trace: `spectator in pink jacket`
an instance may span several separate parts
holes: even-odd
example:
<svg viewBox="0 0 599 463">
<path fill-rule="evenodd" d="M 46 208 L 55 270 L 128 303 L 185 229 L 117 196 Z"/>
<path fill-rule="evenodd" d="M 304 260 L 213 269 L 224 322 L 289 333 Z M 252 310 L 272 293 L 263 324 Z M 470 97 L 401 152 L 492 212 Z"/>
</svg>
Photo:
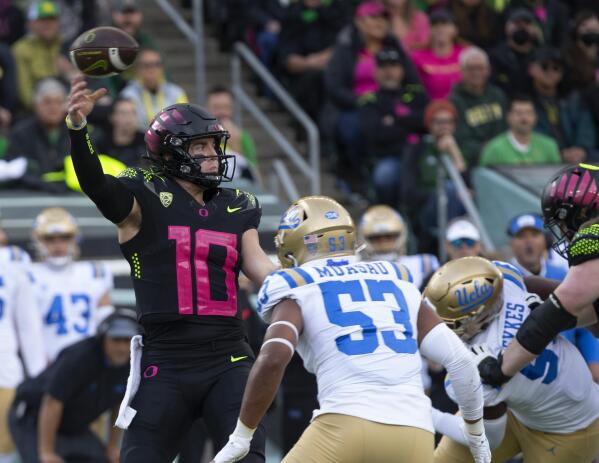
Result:
<svg viewBox="0 0 599 463">
<path fill-rule="evenodd" d="M 390 16 L 392 32 L 402 44 L 403 48 L 407 51 L 422 49 L 428 46 L 430 35 L 429 19 L 425 13 L 415 8 L 412 0 L 385 0 L 384 3 Z"/>
<path fill-rule="evenodd" d="M 461 72 L 459 62 L 459 56 L 464 47 L 455 43 L 458 32 L 454 18 L 449 11 L 442 9 L 433 12 L 430 16 L 431 29 L 430 42 L 428 48 L 411 52 L 412 59 L 417 69 L 423 84 L 430 98 L 434 100 L 446 98 L 449 94 L 453 85 L 461 80 Z"/>
</svg>

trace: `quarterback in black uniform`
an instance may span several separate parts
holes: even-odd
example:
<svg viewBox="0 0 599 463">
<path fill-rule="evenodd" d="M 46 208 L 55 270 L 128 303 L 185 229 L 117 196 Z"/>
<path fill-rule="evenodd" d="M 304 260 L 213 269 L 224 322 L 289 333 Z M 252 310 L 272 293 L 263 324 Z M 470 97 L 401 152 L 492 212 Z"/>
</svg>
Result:
<svg viewBox="0 0 599 463">
<path fill-rule="evenodd" d="M 511 341 L 503 355 L 497 359 L 481 356 L 479 370 L 483 381 L 494 386 L 498 386 L 507 381 L 540 354 L 554 337 L 561 331 L 577 326 L 586 326 L 597 323 L 599 315 L 599 166 L 583 164 L 566 167 L 547 183 L 542 198 L 542 207 L 545 225 L 557 238 L 554 247 L 558 253 L 569 259 L 570 268 L 563 282 L 559 284 L 544 302 L 534 309 L 519 329 L 515 339 Z"/>
<path fill-rule="evenodd" d="M 95 203 L 104 216 L 118 226 L 118 238 L 123 254 L 130 263 L 139 319 L 145 331 L 138 376 L 133 376 L 117 423 L 126 428 L 121 455 L 121 463 L 171 462 L 178 452 L 181 440 L 195 419 L 202 417 L 217 448 L 223 446 L 236 426 L 242 395 L 253 358 L 253 353 L 245 341 L 241 318 L 237 312 L 237 280 L 240 269 L 258 286 L 275 267 L 259 245 L 257 229 L 262 212 L 254 195 L 239 190 L 220 188 L 219 183 L 231 179 L 235 160 L 224 151 L 228 134 L 214 117 L 198 106 L 187 104 L 171 105 L 156 115 L 145 134 L 147 153 L 152 169 L 129 168 L 116 178 L 103 173 L 86 128 L 86 117 L 106 90 L 89 91 L 81 75 L 73 79 L 67 117 L 74 165 L 82 189 Z M 244 462 L 264 462 L 264 431 L 260 426 L 256 432 L 259 437 Z"/>
</svg>

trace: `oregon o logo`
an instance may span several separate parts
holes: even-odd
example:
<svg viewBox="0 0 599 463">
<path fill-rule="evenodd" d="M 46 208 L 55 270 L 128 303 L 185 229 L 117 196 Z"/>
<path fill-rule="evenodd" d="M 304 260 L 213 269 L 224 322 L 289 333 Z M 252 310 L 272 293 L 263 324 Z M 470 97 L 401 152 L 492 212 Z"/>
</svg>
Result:
<svg viewBox="0 0 599 463">
<path fill-rule="evenodd" d="M 208 217 L 208 209 L 204 208 L 200 208 L 202 209 L 199 209 L 199 215 L 202 217 Z"/>
<path fill-rule="evenodd" d="M 90 43 L 94 41 L 96 36 L 97 35 L 93 32 L 89 32 L 91 33 L 86 34 L 84 38 L 84 42 L 86 43 Z"/>
</svg>

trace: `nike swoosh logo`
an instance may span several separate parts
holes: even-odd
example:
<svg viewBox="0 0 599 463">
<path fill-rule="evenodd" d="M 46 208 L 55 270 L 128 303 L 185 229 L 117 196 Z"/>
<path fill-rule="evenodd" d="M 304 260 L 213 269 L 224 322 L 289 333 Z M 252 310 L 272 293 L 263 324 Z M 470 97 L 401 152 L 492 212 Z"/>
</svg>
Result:
<svg viewBox="0 0 599 463">
<path fill-rule="evenodd" d="M 246 356 L 234 357 L 232 354 L 230 358 L 231 363 L 235 363 L 244 359 L 248 358 L 247 354 Z"/>
<path fill-rule="evenodd" d="M 106 60 L 100 60 L 95 62 L 91 65 L 86 68 L 83 72 L 90 72 L 97 69 L 102 69 L 100 70 L 106 71 L 108 68 L 108 64 Z"/>
<path fill-rule="evenodd" d="M 242 207 L 232 208 L 229 206 L 227 206 L 227 212 L 232 213 L 237 211 L 241 209 L 242 209 Z"/>
</svg>

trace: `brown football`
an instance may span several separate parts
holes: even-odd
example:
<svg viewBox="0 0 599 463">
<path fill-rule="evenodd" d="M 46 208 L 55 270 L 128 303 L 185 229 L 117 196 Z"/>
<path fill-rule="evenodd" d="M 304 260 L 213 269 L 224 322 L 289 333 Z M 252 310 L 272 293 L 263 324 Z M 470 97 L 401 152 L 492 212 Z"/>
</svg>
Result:
<svg viewBox="0 0 599 463">
<path fill-rule="evenodd" d="M 105 77 L 115 75 L 129 68 L 133 63 L 139 50 L 137 41 L 121 29 L 106 26 L 94 28 L 82 33 L 72 44 L 69 51 L 71 61 L 81 72 L 90 77 Z"/>
</svg>

